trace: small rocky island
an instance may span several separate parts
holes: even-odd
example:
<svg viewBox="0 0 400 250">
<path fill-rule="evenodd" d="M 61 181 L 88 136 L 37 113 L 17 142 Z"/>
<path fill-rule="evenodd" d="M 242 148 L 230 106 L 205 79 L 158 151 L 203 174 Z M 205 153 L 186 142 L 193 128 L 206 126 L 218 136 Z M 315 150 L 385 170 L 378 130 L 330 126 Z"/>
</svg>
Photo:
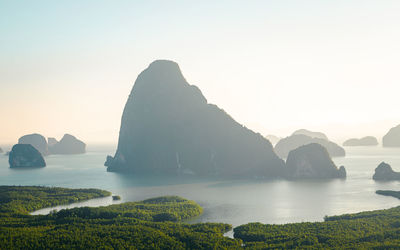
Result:
<svg viewBox="0 0 400 250">
<path fill-rule="evenodd" d="M 50 153 L 53 154 L 82 154 L 86 152 L 86 144 L 80 140 L 76 138 L 76 137 L 69 134 L 65 134 L 62 139 L 58 142 L 53 138 L 51 141 L 52 145 L 49 148 Z"/>
<path fill-rule="evenodd" d="M 341 157 L 345 156 L 345 150 L 334 142 L 328 141 L 324 139 L 314 137 L 314 138 L 306 135 L 300 134 L 295 134 L 288 137 L 281 139 L 275 146 L 275 152 L 282 158 L 287 158 L 289 152 L 303 145 L 306 145 L 312 143 L 317 143 L 325 147 L 331 157 Z"/>
<path fill-rule="evenodd" d="M 19 138 L 18 143 L 19 144 L 29 144 L 33 146 L 35 148 L 44 156 L 48 155 L 49 153 L 48 149 L 48 145 L 45 137 L 44 136 L 37 133 L 33 133 L 35 134 L 31 134 L 25 135 Z"/>
<path fill-rule="evenodd" d="M 365 136 L 367 137 L 359 138 L 361 139 L 355 138 L 349 139 L 344 142 L 343 145 L 344 146 L 376 146 L 378 145 L 378 141 L 375 137 L 371 136 Z"/>
<path fill-rule="evenodd" d="M 30 144 L 17 144 L 12 147 L 12 149 L 9 154 L 9 164 L 11 168 L 28 167 L 45 167 L 46 165 L 44 158 L 38 150 Z"/>
<path fill-rule="evenodd" d="M 400 125 L 390 129 L 388 133 L 383 137 L 382 142 L 382 146 L 385 147 L 400 147 Z"/>
<path fill-rule="evenodd" d="M 374 180 L 382 181 L 399 180 L 400 180 L 400 172 L 396 172 L 392 169 L 390 165 L 384 162 L 381 162 L 375 170 L 373 177 Z"/>
<path fill-rule="evenodd" d="M 334 163 L 331 159 L 328 152 L 324 147 L 317 143 L 312 143 L 305 145 L 301 146 L 291 151 L 288 156 L 286 163 L 287 174 L 287 178 L 292 179 L 318 179 L 341 178 L 346 178 L 346 169 L 342 166 L 338 169 Z"/>
</svg>

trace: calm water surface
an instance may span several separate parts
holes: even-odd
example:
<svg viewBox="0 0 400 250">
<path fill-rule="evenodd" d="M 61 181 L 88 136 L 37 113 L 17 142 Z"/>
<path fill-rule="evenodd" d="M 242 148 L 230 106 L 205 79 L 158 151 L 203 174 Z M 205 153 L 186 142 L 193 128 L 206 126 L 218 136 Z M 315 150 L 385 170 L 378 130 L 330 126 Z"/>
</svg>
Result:
<svg viewBox="0 0 400 250">
<path fill-rule="evenodd" d="M 371 179 L 377 165 L 382 161 L 389 163 L 395 170 L 400 171 L 400 149 L 386 149 L 379 147 L 362 147 L 346 148 L 347 156 L 343 158 L 334 158 L 335 163 L 339 166 L 344 164 L 348 176 L 346 180 L 314 181 L 267 181 L 261 180 L 239 181 L 204 180 L 183 178 L 139 177 L 107 172 L 103 164 L 107 154 L 114 154 L 114 147 L 92 147 L 85 155 L 61 156 L 46 156 L 47 167 L 38 169 L 10 169 L 5 155 L 0 155 L 0 185 L 32 185 L 55 186 L 74 188 L 87 188 L 92 187 L 108 190 L 123 197 L 121 201 L 135 201 L 162 195 L 178 195 L 197 201 L 204 209 L 204 214 L 195 221 L 208 222 L 224 222 L 237 226 L 248 222 L 279 223 L 310 221 L 322 221 L 324 216 L 378 209 L 388 208 L 400 205 L 400 200 L 390 197 L 376 195 L 375 190 L 380 189 L 400 190 L 400 182 L 376 182 Z M 80 206 L 96 206 L 112 204 L 112 199 L 108 197 L 79 203 Z M 47 213 L 50 209 L 44 209 L 37 213 Z"/>
</svg>

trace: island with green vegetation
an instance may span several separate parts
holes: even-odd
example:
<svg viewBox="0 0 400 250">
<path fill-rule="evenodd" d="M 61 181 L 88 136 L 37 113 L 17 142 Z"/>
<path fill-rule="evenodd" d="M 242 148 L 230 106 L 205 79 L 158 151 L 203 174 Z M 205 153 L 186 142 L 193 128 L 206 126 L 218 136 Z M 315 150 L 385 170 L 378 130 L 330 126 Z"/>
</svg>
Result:
<svg viewBox="0 0 400 250">
<path fill-rule="evenodd" d="M 220 223 L 210 223 L 190 224 L 181 222 L 198 216 L 202 213 L 202 209 L 196 202 L 175 196 L 159 197 L 137 202 L 129 202 L 102 207 L 82 207 L 70 209 L 66 209 L 46 215 L 30 215 L 29 212 L 45 207 L 69 203 L 76 201 L 110 195 L 109 192 L 96 189 L 73 189 L 36 187 L 0 186 L 0 249 L 113 249 L 213 249 L 237 249 L 242 245 L 241 241 L 222 236 L 226 232 L 233 230 L 231 225 Z"/>
</svg>

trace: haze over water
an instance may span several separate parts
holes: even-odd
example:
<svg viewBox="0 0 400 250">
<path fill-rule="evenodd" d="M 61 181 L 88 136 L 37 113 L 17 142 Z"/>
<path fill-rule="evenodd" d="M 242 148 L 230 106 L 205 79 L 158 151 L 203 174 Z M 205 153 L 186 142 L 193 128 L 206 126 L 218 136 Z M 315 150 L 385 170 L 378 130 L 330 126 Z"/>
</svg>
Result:
<svg viewBox="0 0 400 250">
<path fill-rule="evenodd" d="M 325 215 L 334 215 L 394 207 L 400 204 L 395 198 L 376 195 L 375 191 L 379 189 L 400 190 L 399 182 L 377 182 L 371 179 L 376 167 L 381 161 L 385 161 L 392 165 L 395 171 L 400 169 L 400 148 L 364 147 L 353 147 L 346 148 L 347 156 L 343 158 L 333 158 L 337 166 L 344 165 L 347 171 L 347 180 L 306 180 L 298 181 L 276 180 L 272 181 L 264 180 L 228 180 L 202 179 L 184 176 L 180 177 L 141 177 L 107 172 L 103 165 L 106 155 L 115 151 L 114 147 L 89 148 L 89 153 L 71 156 L 54 155 L 46 157 L 47 167 L 36 169 L 13 169 L 9 168 L 6 156 L 0 155 L 0 185 L 33 185 L 56 186 L 75 188 L 99 188 L 108 190 L 115 194 L 122 196 L 122 201 L 134 201 L 162 195 L 177 195 L 194 200 L 204 207 L 204 214 L 194 221 L 209 222 L 223 222 L 232 224 L 236 226 L 250 222 L 273 223 L 282 223 L 308 221 L 322 221 Z M 112 203 L 110 198 L 82 203 L 85 205 L 98 206 Z M 43 209 L 40 213 L 47 213 L 52 209 Z"/>
</svg>

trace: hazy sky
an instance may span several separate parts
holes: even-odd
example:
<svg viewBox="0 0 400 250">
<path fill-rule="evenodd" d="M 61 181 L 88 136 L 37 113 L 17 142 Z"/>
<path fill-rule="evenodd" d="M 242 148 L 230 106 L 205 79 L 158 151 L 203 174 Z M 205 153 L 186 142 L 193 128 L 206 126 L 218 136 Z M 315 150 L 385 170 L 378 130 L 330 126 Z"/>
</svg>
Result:
<svg viewBox="0 0 400 250">
<path fill-rule="evenodd" d="M 400 123 L 400 0 L 322 1 L 182 1 L 14 1 L 0 0 L 0 140 L 0 144 L 13 143 L 23 134 L 38 132 L 46 136 L 60 137 L 67 131 L 89 142 L 117 142 L 122 110 L 137 75 L 155 59 L 169 59 L 178 62 L 188 82 L 198 86 L 209 101 L 224 109 L 239 122 L 264 134 L 287 135 L 300 127 L 324 132 L 330 137 L 340 141 L 347 137 L 370 135 L 380 137 L 391 127 Z"/>
</svg>

